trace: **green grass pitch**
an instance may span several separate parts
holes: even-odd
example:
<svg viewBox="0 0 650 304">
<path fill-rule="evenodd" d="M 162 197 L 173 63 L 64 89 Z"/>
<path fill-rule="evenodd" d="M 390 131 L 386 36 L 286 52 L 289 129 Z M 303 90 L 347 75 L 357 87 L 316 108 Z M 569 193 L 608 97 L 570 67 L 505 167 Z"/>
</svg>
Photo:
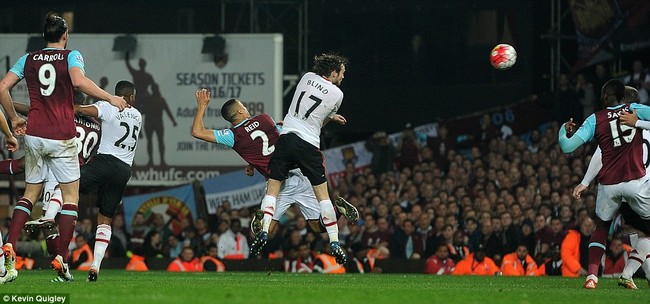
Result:
<svg viewBox="0 0 650 304">
<path fill-rule="evenodd" d="M 644 278 L 635 280 L 641 290 L 627 290 L 617 287 L 615 279 L 601 279 L 597 290 L 582 290 L 583 279 L 574 279 L 551 277 L 465 277 L 410 274 L 358 274 L 336 275 L 306 274 L 287 274 L 278 272 L 172 273 L 157 271 L 142 273 L 127 272 L 119 270 L 102 270 L 98 282 L 92 283 L 86 282 L 86 272 L 73 272 L 77 281 L 68 283 L 49 283 L 56 274 L 50 270 L 20 271 L 17 281 L 0 286 L 0 294 L 25 293 L 69 293 L 71 303 L 95 304 L 108 303 L 112 304 L 131 303 L 139 304 L 150 303 L 186 303 L 190 304 L 247 303 L 398 303 L 402 304 L 423 303 L 568 303 L 647 303 L 650 298 L 650 289 Z"/>
</svg>

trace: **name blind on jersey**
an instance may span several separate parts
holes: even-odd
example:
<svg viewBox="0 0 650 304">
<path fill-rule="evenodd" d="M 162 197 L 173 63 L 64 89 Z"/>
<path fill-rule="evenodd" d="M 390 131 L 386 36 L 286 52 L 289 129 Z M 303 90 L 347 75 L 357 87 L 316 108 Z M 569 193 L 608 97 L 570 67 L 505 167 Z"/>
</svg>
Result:
<svg viewBox="0 0 650 304">
<path fill-rule="evenodd" d="M 65 58 L 62 53 L 50 54 L 52 55 L 48 54 L 38 53 L 33 56 L 32 59 L 36 61 L 45 61 L 50 62 L 60 60 L 64 60 Z"/>
<path fill-rule="evenodd" d="M 311 86 L 319 90 L 321 93 L 325 94 L 329 93 L 328 92 L 327 88 L 323 87 L 323 85 L 315 81 L 311 80 L 307 80 L 307 85 L 310 86 Z"/>
</svg>

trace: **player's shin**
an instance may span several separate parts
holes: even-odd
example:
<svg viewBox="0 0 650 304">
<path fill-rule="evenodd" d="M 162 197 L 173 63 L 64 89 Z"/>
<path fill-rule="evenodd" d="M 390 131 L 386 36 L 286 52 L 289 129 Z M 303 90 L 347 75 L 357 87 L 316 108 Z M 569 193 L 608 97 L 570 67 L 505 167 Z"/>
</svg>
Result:
<svg viewBox="0 0 650 304">
<path fill-rule="evenodd" d="M 337 242 L 339 241 L 337 220 L 335 211 L 331 200 L 324 200 L 319 202 L 321 210 L 321 218 L 322 222 L 326 229 L 330 240 L 330 242 Z"/>
<path fill-rule="evenodd" d="M 64 260 L 64 262 L 68 262 L 66 258 L 68 254 L 68 245 L 72 239 L 75 227 L 78 214 L 78 206 L 73 203 L 65 203 L 63 205 L 59 222 L 59 231 L 60 235 L 57 249 L 58 253 Z"/>
<path fill-rule="evenodd" d="M 111 236 L 112 234 L 111 225 L 101 224 L 97 226 L 95 239 L 94 254 L 94 258 L 90 269 L 95 269 L 98 273 L 107 248 L 110 242 Z"/>
<path fill-rule="evenodd" d="M 588 252 L 588 265 L 588 274 L 597 276 L 599 272 L 599 269 L 602 257 L 605 251 L 607 238 L 607 229 L 599 225 L 592 234 L 590 240 Z"/>
<path fill-rule="evenodd" d="M 274 212 L 275 211 L 276 199 L 274 196 L 269 195 L 265 195 L 262 201 L 261 205 L 261 209 L 264 213 L 264 216 L 262 222 L 263 228 L 262 226 L 262 231 L 268 233 L 269 229 L 269 227 L 273 218 Z"/>
<path fill-rule="evenodd" d="M 15 246 L 22 229 L 25 223 L 29 220 L 31 212 L 33 207 L 33 203 L 26 197 L 22 197 L 17 203 L 12 215 L 12 220 L 10 225 L 8 238 L 7 243 L 11 243 L 15 251 L 16 246 Z"/>
<path fill-rule="evenodd" d="M 634 274 L 643 263 L 650 252 L 650 239 L 646 238 L 640 238 L 636 244 L 628 259 L 623 272 L 622 277 L 626 279 L 631 279 Z"/>
</svg>

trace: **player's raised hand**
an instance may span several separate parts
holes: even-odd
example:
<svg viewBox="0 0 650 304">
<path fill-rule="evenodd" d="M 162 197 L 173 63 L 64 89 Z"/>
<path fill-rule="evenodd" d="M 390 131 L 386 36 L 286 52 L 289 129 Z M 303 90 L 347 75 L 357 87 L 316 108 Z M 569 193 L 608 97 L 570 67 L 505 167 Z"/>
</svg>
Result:
<svg viewBox="0 0 650 304">
<path fill-rule="evenodd" d="M 581 193 L 585 191 L 587 188 L 588 187 L 581 184 L 578 184 L 574 189 L 572 194 L 575 199 L 580 199 L 581 197 Z"/>
<path fill-rule="evenodd" d="M 347 124 L 347 120 L 341 115 L 337 114 L 331 119 L 334 121 L 340 124 L 340 125 L 344 125 Z"/>
<path fill-rule="evenodd" d="M 131 106 L 132 105 L 128 104 L 124 98 L 120 96 L 116 96 L 114 95 L 109 98 L 108 102 L 112 105 L 118 108 L 120 112 L 127 108 L 130 108 Z"/>
<path fill-rule="evenodd" d="M 211 91 L 206 89 L 200 89 L 202 90 L 198 90 L 195 94 L 196 99 L 198 107 L 207 107 L 210 101 L 211 95 Z"/>
<path fill-rule="evenodd" d="M 632 112 L 625 111 L 621 111 L 621 116 L 619 117 L 619 121 L 624 125 L 632 127 L 635 127 L 635 125 L 638 120 L 636 110 L 632 109 Z"/>
<path fill-rule="evenodd" d="M 12 123 L 12 127 L 16 136 L 21 136 L 26 134 L 26 120 L 20 117 L 16 117 L 11 121 Z"/>
<path fill-rule="evenodd" d="M 12 152 L 13 152 L 17 151 L 19 147 L 19 143 L 15 136 L 8 136 L 10 137 L 6 137 L 6 143 L 5 141 L 6 149 L 8 150 Z"/>
<path fill-rule="evenodd" d="M 567 137 L 571 137 L 575 131 L 575 126 L 577 125 L 573 122 L 573 118 L 570 118 L 564 125 L 567 135 Z"/>
</svg>

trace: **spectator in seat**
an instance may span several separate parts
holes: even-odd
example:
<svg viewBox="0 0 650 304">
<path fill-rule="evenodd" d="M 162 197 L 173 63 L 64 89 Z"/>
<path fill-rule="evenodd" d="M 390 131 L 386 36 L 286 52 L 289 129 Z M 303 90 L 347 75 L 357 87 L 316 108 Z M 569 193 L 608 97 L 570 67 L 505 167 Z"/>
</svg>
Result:
<svg viewBox="0 0 650 304">
<path fill-rule="evenodd" d="M 457 264 L 453 273 L 455 275 L 495 275 L 499 270 L 498 266 L 494 262 L 492 259 L 486 256 L 485 249 L 483 245 L 481 245 L 477 248 L 476 252 L 467 257 L 466 259 L 462 260 Z"/>
<path fill-rule="evenodd" d="M 184 247 L 182 251 L 180 256 L 172 261 L 168 266 L 167 271 L 172 272 L 203 272 L 203 265 L 199 258 L 196 258 L 193 249 L 190 247 Z"/>
<path fill-rule="evenodd" d="M 539 271 L 542 275 L 553 276 L 562 276 L 562 263 L 560 245 L 558 244 L 551 247 L 548 253 L 541 258 L 548 256 L 548 258 L 545 258 L 542 263 L 539 267 Z"/>
<path fill-rule="evenodd" d="M 403 221 L 402 228 L 395 231 L 393 235 L 393 239 L 391 241 L 391 247 L 390 251 L 393 258 L 410 259 L 420 259 L 424 253 L 423 243 L 420 234 L 415 232 L 414 221 L 407 219 Z"/>
<path fill-rule="evenodd" d="M 223 259 L 244 259 L 248 258 L 249 252 L 249 247 L 247 239 L 241 232 L 241 221 L 237 218 L 231 220 L 230 229 L 223 233 L 220 237 L 218 244 L 219 257 Z"/>
<path fill-rule="evenodd" d="M 76 249 L 72 251 L 72 259 L 70 265 L 70 269 L 76 269 L 80 271 L 89 271 L 93 260 L 93 254 L 91 249 L 87 242 L 86 234 L 78 234 L 75 240 L 76 245 Z"/>
<path fill-rule="evenodd" d="M 299 243 L 297 250 L 297 256 L 293 259 L 285 259 L 283 264 L 285 272 L 302 273 L 312 273 L 313 271 L 314 265 L 317 259 L 317 254 L 311 251 L 309 244 L 304 240 Z"/>
<path fill-rule="evenodd" d="M 611 277 L 618 278 L 623 272 L 627 259 L 628 259 L 631 248 L 625 248 L 624 244 L 620 238 L 613 238 L 607 251 L 605 255 L 602 277 Z"/>
<path fill-rule="evenodd" d="M 324 245 L 324 251 L 320 254 L 316 256 L 316 260 L 314 263 L 313 271 L 315 272 L 331 274 L 343 274 L 347 272 L 344 266 L 337 263 L 335 257 L 331 255 L 331 249 L 330 244 L 326 242 Z"/>
<path fill-rule="evenodd" d="M 517 246 L 516 251 L 505 255 L 503 259 L 501 267 L 501 271 L 502 275 L 507 276 L 537 276 L 541 275 L 538 270 L 537 265 L 532 257 L 528 253 L 528 249 L 525 244 L 521 244 Z"/>
<path fill-rule="evenodd" d="M 223 262 L 218 258 L 218 247 L 214 244 L 210 244 L 208 247 L 207 254 L 201 257 L 201 261 L 204 271 L 212 271 L 221 272 L 225 271 L 225 266 Z"/>
<path fill-rule="evenodd" d="M 562 276 L 573 277 L 585 276 L 589 273 L 587 272 L 588 262 L 588 249 L 590 236 L 595 228 L 593 221 L 590 217 L 585 217 L 577 230 L 573 229 L 569 230 L 561 245 L 562 272 Z"/>
<path fill-rule="evenodd" d="M 470 255 L 469 247 L 465 245 L 465 233 L 461 230 L 455 230 L 452 243 L 448 245 L 449 253 L 449 257 L 456 263 Z"/>
<path fill-rule="evenodd" d="M 435 254 L 428 258 L 425 263 L 425 273 L 430 274 L 442 275 L 443 274 L 452 274 L 454 270 L 455 264 L 453 260 L 449 258 L 449 250 L 446 244 L 440 244 L 437 248 Z"/>
</svg>

